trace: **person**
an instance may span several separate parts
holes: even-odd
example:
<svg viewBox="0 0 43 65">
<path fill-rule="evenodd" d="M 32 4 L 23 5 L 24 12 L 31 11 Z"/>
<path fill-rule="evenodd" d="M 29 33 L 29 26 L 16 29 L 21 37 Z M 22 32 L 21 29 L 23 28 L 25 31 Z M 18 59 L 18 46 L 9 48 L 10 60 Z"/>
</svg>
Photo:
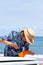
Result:
<svg viewBox="0 0 43 65">
<path fill-rule="evenodd" d="M 11 33 L 6 37 L 7 36 L 3 37 L 0 37 L 0 42 L 4 43 L 5 45 L 4 52 L 4 56 L 10 56 L 19 57 L 18 53 L 24 51 L 24 50 L 28 50 L 29 48 L 29 44 L 33 44 L 34 42 L 34 31 L 32 29 L 24 28 L 21 32 L 11 31 Z M 32 50 L 30 54 L 34 55 L 34 52 Z"/>
</svg>

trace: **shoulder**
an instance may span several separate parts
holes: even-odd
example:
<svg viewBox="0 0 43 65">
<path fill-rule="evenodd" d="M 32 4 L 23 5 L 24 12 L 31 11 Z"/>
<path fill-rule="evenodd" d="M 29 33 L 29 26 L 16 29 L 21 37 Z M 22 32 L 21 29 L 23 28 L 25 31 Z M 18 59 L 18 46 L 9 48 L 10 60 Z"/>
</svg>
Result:
<svg viewBox="0 0 43 65">
<path fill-rule="evenodd" d="M 12 38 L 13 37 L 18 36 L 19 33 L 16 31 L 11 31 L 8 35 L 8 37 Z"/>
<path fill-rule="evenodd" d="M 11 31 L 11 34 L 15 36 L 15 35 L 19 35 L 19 32 L 15 31 Z"/>
<path fill-rule="evenodd" d="M 11 31 L 11 36 L 17 39 L 20 37 L 20 32 L 15 31 Z"/>
<path fill-rule="evenodd" d="M 8 36 L 7 39 L 10 40 L 17 40 L 19 36 L 19 32 L 15 31 L 11 31 Z"/>
</svg>

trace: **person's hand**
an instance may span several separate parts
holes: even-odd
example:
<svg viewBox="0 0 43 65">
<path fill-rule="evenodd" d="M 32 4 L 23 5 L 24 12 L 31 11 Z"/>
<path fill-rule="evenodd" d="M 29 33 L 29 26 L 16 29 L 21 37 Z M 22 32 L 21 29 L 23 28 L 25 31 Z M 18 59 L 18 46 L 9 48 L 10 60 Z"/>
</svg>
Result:
<svg viewBox="0 0 43 65">
<path fill-rule="evenodd" d="M 32 55 L 34 55 L 35 54 L 32 50 Z"/>
<path fill-rule="evenodd" d="M 33 55 L 36 54 L 32 51 L 30 51 L 30 55 Z"/>
<path fill-rule="evenodd" d="M 19 49 L 18 45 L 16 44 L 18 43 L 13 42 L 15 43 L 13 43 L 10 45 L 17 49 Z"/>
<path fill-rule="evenodd" d="M 4 43 L 5 44 L 9 45 L 17 49 L 19 49 L 19 48 L 16 42 L 12 42 L 5 40 L 1 38 L 0 37 L 0 42 Z"/>
</svg>

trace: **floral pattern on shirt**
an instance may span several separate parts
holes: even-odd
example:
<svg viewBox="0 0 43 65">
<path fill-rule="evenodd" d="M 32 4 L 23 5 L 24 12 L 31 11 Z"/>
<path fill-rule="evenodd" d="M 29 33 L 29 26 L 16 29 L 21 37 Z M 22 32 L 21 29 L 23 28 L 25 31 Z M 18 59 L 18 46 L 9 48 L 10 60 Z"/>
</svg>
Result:
<svg viewBox="0 0 43 65">
<path fill-rule="evenodd" d="M 6 45 L 4 49 L 4 56 L 18 56 L 18 52 L 20 52 L 26 49 L 29 49 L 29 42 L 27 45 L 26 41 L 22 41 L 20 37 L 20 32 L 12 31 L 11 32 L 6 38 L 4 37 L 2 37 L 2 38 L 12 42 L 16 42 L 19 48 L 20 49 L 15 49 L 15 48 L 9 45 Z"/>
</svg>

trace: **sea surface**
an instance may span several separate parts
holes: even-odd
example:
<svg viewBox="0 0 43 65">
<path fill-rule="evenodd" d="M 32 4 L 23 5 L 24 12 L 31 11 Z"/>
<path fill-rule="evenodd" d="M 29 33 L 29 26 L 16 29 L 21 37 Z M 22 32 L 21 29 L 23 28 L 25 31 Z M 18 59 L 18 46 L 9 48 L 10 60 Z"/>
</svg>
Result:
<svg viewBox="0 0 43 65">
<path fill-rule="evenodd" d="M 43 37 L 35 37 L 34 40 L 34 44 L 30 45 L 29 44 L 29 49 L 35 52 L 36 55 L 40 54 L 38 55 L 43 55 Z M 0 43 L 0 54 L 3 53 L 4 53 L 5 44 Z"/>
</svg>

